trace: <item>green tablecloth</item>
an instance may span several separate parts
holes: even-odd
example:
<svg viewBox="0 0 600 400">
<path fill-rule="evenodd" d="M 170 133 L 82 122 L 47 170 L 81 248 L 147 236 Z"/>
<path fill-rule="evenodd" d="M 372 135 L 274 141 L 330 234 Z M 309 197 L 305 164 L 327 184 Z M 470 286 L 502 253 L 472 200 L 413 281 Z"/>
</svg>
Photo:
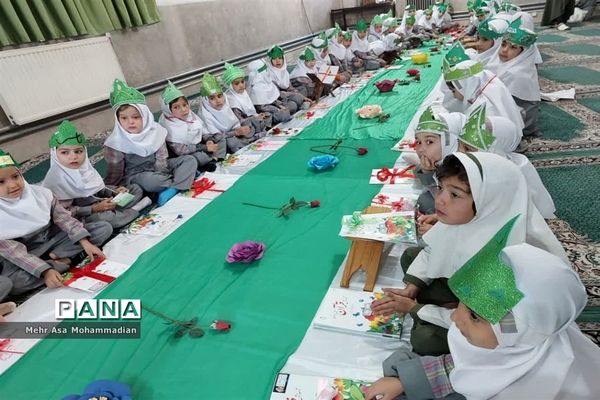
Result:
<svg viewBox="0 0 600 400">
<path fill-rule="evenodd" d="M 131 269 L 102 293 L 101 298 L 141 298 L 143 303 L 176 318 L 187 319 L 197 316 L 205 326 L 217 318 L 233 321 L 233 329 L 224 335 L 211 332 L 199 339 L 183 338 L 177 342 L 167 339 L 164 322 L 146 312 L 142 321 L 142 340 L 43 340 L 17 363 L 0 377 L 0 399 L 57 399 L 66 394 L 80 392 L 88 382 L 98 379 L 114 379 L 129 383 L 136 399 L 151 400 L 195 398 L 236 399 L 267 399 L 275 375 L 298 346 L 349 247 L 349 242 L 338 236 L 341 216 L 366 207 L 381 187 L 368 184 L 370 170 L 394 163 L 398 153 L 389 150 L 394 141 L 368 138 L 360 141 L 345 140 L 343 144 L 368 147 L 369 153 L 363 158 L 349 153 L 340 156 L 341 162 L 334 170 L 317 173 L 307 170 L 306 161 L 315 154 L 309 151 L 310 146 L 332 143 L 328 140 L 293 140 L 267 160 L 243 176 L 234 186 L 211 203 L 159 244 L 140 256 Z M 249 266 L 225 264 L 224 258 L 231 245 L 242 240 L 263 241 L 267 248 L 263 259 Z M 275 211 L 240 205 L 243 201 L 276 206 L 284 204 L 292 196 L 299 200 L 321 200 L 321 208 L 296 210 L 287 220 L 275 217 Z M 301 136 L 311 136 L 324 127 L 334 130 L 338 108 L 354 108 L 364 103 L 360 93 L 306 129 Z M 421 100 L 412 100 L 413 106 L 397 110 L 395 117 L 409 122 Z M 431 87 L 440 76 L 435 64 L 423 78 L 420 88 Z"/>
</svg>

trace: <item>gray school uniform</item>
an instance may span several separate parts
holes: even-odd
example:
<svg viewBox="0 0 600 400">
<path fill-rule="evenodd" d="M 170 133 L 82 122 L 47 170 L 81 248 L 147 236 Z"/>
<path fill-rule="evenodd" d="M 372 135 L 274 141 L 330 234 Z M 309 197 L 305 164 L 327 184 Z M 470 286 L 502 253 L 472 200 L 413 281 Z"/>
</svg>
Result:
<svg viewBox="0 0 600 400">
<path fill-rule="evenodd" d="M 125 154 L 125 179 L 128 184 L 136 184 L 143 188 L 146 192 L 159 192 L 166 188 L 174 188 L 180 190 L 188 190 L 193 182 L 197 168 L 197 162 L 195 158 L 189 155 L 181 156 L 167 160 L 167 168 L 163 171 L 156 171 L 155 168 L 156 159 L 154 154 L 145 157 L 134 154 Z"/>
<path fill-rule="evenodd" d="M 271 104 L 261 105 L 255 105 L 255 107 L 259 113 L 265 112 L 270 114 L 272 119 L 272 126 L 276 125 L 280 123 L 284 123 L 292 119 L 291 113 L 292 114 L 291 110 L 285 106 L 284 102 L 277 100 Z M 284 109 L 280 108 L 284 106 Z"/>
<path fill-rule="evenodd" d="M 299 110 L 302 106 L 304 102 L 304 98 L 308 97 L 306 93 L 299 89 L 292 86 L 287 89 L 280 89 L 280 98 L 279 98 L 290 111 L 290 114 L 293 114 Z"/>
<path fill-rule="evenodd" d="M 383 66 L 382 65 L 381 60 L 374 55 L 369 52 L 361 52 L 357 50 L 354 52 L 355 58 L 359 58 L 363 61 L 365 70 L 376 70 Z M 354 64 L 354 59 L 353 62 Z"/>
<path fill-rule="evenodd" d="M 227 149 L 229 153 L 235 153 L 239 150 L 262 137 L 266 136 L 267 132 L 265 131 L 258 131 L 252 121 L 249 120 L 241 125 L 250 127 L 251 131 L 251 136 L 240 137 L 236 136 L 235 131 L 231 131 L 226 133 L 225 134 L 227 145 Z"/>
<path fill-rule="evenodd" d="M 127 185 L 128 193 L 134 196 L 131 202 L 124 207 L 117 206 L 114 210 L 105 211 L 96 213 L 92 213 L 92 205 L 101 201 L 106 198 L 114 197 L 118 194 L 109 188 L 105 188 L 91 196 L 64 201 L 61 201 L 61 205 L 71 212 L 72 216 L 78 219 L 82 219 L 86 222 L 107 221 L 113 228 L 117 229 L 127 225 L 139 215 L 139 212 L 131 209 L 143 196 L 143 191 L 141 187 L 135 184 Z"/>
<path fill-rule="evenodd" d="M 537 125 L 538 116 L 539 112 L 539 107 L 540 101 L 529 101 L 523 100 L 513 96 L 513 98 L 518 106 L 522 108 L 525 112 L 524 121 L 523 136 L 529 138 L 540 137 L 542 136 Z"/>
<path fill-rule="evenodd" d="M 306 97 L 311 98 L 315 97 L 314 96 L 315 83 L 311 79 L 307 77 L 298 77 L 294 78 L 291 78 L 290 82 L 294 88 L 295 88 Z M 317 100 L 319 99 L 314 99 Z"/>
<path fill-rule="evenodd" d="M 429 215 L 435 213 L 435 206 L 434 191 L 437 184 L 434 178 L 434 171 L 424 171 L 420 168 L 418 168 L 415 173 L 416 177 L 425 188 L 425 190 L 419 195 L 417 203 L 419 207 L 419 211 L 424 214 Z"/>
</svg>

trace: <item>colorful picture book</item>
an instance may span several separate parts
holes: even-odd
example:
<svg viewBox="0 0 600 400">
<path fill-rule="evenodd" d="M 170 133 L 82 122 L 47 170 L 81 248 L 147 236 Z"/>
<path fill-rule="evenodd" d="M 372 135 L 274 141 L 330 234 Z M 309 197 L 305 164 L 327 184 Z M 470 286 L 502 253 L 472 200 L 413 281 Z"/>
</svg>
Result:
<svg viewBox="0 0 600 400">
<path fill-rule="evenodd" d="M 257 141 L 249 147 L 253 150 L 258 151 L 276 151 L 278 150 L 286 144 L 287 144 L 287 141 L 265 140 L 261 140 L 263 141 Z"/>
<path fill-rule="evenodd" d="M 382 184 L 395 185 L 399 184 L 410 185 L 414 184 L 416 178 L 415 171 L 415 165 L 409 165 L 405 167 L 397 167 L 389 168 L 385 167 L 380 169 L 376 169 L 372 170 L 369 182 L 371 184 Z"/>
<path fill-rule="evenodd" d="M 371 205 L 388 207 L 392 212 L 409 211 L 413 211 L 417 202 L 418 195 L 411 190 L 401 190 L 406 187 L 402 185 L 384 185 L 382 190 L 378 194 L 374 196 L 371 202 Z"/>
<path fill-rule="evenodd" d="M 381 300 L 385 294 L 381 292 L 368 292 L 339 288 L 330 288 L 324 298 L 314 320 L 314 327 L 316 328 L 352 334 L 375 336 L 394 339 L 399 339 L 402 333 L 403 318 L 395 314 L 386 316 L 376 315 L 371 312 L 371 303 L 375 300 Z"/>
<path fill-rule="evenodd" d="M 212 200 L 230 188 L 240 177 L 240 175 L 232 174 L 210 173 L 206 173 L 195 181 L 194 182 L 190 190 L 186 191 L 181 194 L 183 197 L 203 199 L 206 200 Z"/>
<path fill-rule="evenodd" d="M 223 166 L 228 167 L 244 167 L 258 163 L 263 157 L 262 155 L 258 154 L 240 154 L 238 155 L 231 155 L 226 159 L 222 163 Z"/>
<path fill-rule="evenodd" d="M 166 235 L 168 233 L 175 227 L 180 224 L 182 220 L 181 214 L 174 218 L 170 217 L 165 217 L 155 213 L 150 213 L 141 216 L 135 220 L 126 228 L 125 233 L 133 235 L 160 236 Z"/>
<path fill-rule="evenodd" d="M 367 239 L 387 242 L 406 243 L 416 244 L 417 240 L 415 217 L 413 212 L 402 212 L 367 214 L 362 214 L 359 210 L 351 215 L 343 216 L 340 236 L 351 238 Z"/>
<path fill-rule="evenodd" d="M 283 373 L 278 373 L 270 398 L 270 400 L 313 400 L 317 399 L 338 400 L 365 400 L 364 390 L 372 383 L 367 381 L 338 378 L 332 378 Z"/>
<path fill-rule="evenodd" d="M 63 275 L 63 285 L 88 292 L 95 293 L 101 290 L 127 270 L 130 266 L 113 261 L 101 258 L 96 259 L 80 267 L 72 268 Z"/>
</svg>

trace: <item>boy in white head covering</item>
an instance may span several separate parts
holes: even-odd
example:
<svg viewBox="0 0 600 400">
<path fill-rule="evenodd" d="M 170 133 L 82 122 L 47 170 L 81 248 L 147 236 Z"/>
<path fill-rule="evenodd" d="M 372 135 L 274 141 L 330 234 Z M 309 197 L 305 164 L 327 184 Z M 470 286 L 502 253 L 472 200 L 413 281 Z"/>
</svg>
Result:
<svg viewBox="0 0 600 400">
<path fill-rule="evenodd" d="M 18 295 L 44 285 L 50 288 L 62 287 L 62 274 L 71 267 L 72 258 L 84 252 L 91 258 L 105 257 L 98 247 L 108 239 L 114 230 L 107 221 L 97 221 L 84 225 L 79 221 L 72 217 L 70 212 L 64 209 L 49 189 L 27 183 L 20 171 L 17 163 L 10 154 L 0 149 L 0 224 L 2 228 L 0 232 L 0 302 L 9 295 Z"/>
<path fill-rule="evenodd" d="M 284 56 L 284 52 L 282 48 L 278 46 L 273 46 L 267 53 L 267 60 L 265 61 L 268 67 L 269 74 L 273 82 L 279 90 L 279 98 L 289 110 L 292 115 L 301 108 L 304 102 L 311 102 L 307 97 L 307 93 L 299 91 L 299 90 L 291 85 L 290 75 L 287 69 L 287 64 Z"/>
<path fill-rule="evenodd" d="M 51 190 L 64 208 L 71 212 L 72 216 L 87 222 L 106 221 L 114 228 L 121 228 L 137 218 L 141 206 L 150 204 L 149 198 L 141 205 L 136 204 L 143 196 L 143 190 L 136 184 L 111 188 L 106 186 L 101 176 L 92 165 L 89 160 L 87 154 L 86 138 L 70 121 L 64 120 L 49 140 L 50 154 L 50 167 L 41 185 Z M 118 194 L 127 201 L 120 205 L 113 200 Z"/>
<path fill-rule="evenodd" d="M 541 102 L 539 83 L 536 64 L 536 47 L 534 46 L 537 36 L 534 32 L 521 26 L 521 18 L 517 18 L 510 25 L 502 40 L 501 48 L 497 54 L 488 64 L 488 68 L 498 76 L 509 90 L 517 105 L 525 111 L 523 134 L 525 138 L 529 139 L 541 136 L 537 123 L 540 100 Z"/>
<path fill-rule="evenodd" d="M 227 145 L 227 152 L 234 153 L 249 144 L 266 135 L 266 131 L 258 131 L 250 120 L 240 122 L 229 105 L 227 98 L 224 94 L 221 86 L 214 76 L 208 73 L 203 75 L 200 93 L 202 97 L 202 103 L 200 111 L 207 128 L 210 133 L 220 133 L 224 135 Z"/>
<path fill-rule="evenodd" d="M 374 305 L 373 311 L 377 313 L 399 312 L 403 313 L 410 312 L 415 322 L 411 336 L 414 352 L 424 355 L 448 354 L 446 335 L 450 322 L 451 309 L 456 307 L 456 299 L 448 289 L 446 279 L 450 277 L 489 240 L 508 221 L 516 219 L 507 244 L 529 243 L 567 260 L 566 253 L 529 197 L 526 181 L 516 165 L 505 158 L 491 153 L 454 153 L 444 159 L 436 174 L 440 187 L 435 199 L 435 204 L 438 221 L 423 237 L 426 247 L 411 261 L 411 253 L 402 255 L 401 264 L 406 270 L 404 280 L 407 284 L 406 289 L 384 289 L 390 299 Z M 461 244 L 455 243 L 460 238 Z"/>
<path fill-rule="evenodd" d="M 226 152 L 226 142 L 222 134 L 210 134 L 202 119 L 191 110 L 187 99 L 179 89 L 170 82 L 161 95 L 160 101 L 162 112 L 158 122 L 167 130 L 166 143 L 171 152 L 177 156 L 190 155 L 194 157 L 198 164 L 198 170 L 212 172 L 216 170 L 216 162 L 225 158 Z"/>
<path fill-rule="evenodd" d="M 575 321 L 586 305 L 587 297 L 582 282 L 567 262 L 545 251 L 527 244 L 522 244 L 506 247 L 506 226 L 499 233 L 449 279 L 449 286 L 461 302 L 452 315 L 452 323 L 448 335 L 450 354 L 439 357 L 417 357 L 409 353 L 398 352 L 389 357 L 383 364 L 385 378 L 380 379 L 367 390 L 366 398 L 370 400 L 379 394 L 391 399 L 404 392 L 408 398 L 483 399 L 554 399 L 559 400 L 582 399 L 595 400 L 600 389 L 597 373 L 600 367 L 600 349 L 580 331 Z"/>
<path fill-rule="evenodd" d="M 546 219 L 555 218 L 555 206 L 551 196 L 545 187 L 535 168 L 526 156 L 515 152 L 522 138 L 522 133 L 513 122 L 503 117 L 492 116 L 486 117 L 485 105 L 481 105 L 470 115 L 459 136 L 459 150 L 463 152 L 472 151 L 482 151 L 491 152 L 507 158 L 517 165 L 526 179 L 529 193 L 532 201 L 542 216 Z"/>
<path fill-rule="evenodd" d="M 279 99 L 280 93 L 278 88 L 273 82 L 269 73 L 267 64 L 262 60 L 254 60 L 248 64 L 247 68 L 248 72 L 248 93 L 254 105 L 257 112 L 262 113 L 267 113 L 271 116 L 273 125 L 288 121 L 292 118 L 290 110 L 283 101 Z M 296 109 L 297 107 L 292 101 L 289 105 Z"/>
</svg>

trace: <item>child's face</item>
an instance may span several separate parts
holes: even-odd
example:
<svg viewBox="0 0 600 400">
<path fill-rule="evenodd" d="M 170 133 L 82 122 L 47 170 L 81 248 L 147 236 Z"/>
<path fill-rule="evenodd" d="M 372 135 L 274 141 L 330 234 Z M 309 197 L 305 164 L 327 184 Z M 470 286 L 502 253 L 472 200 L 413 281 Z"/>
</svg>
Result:
<svg viewBox="0 0 600 400">
<path fill-rule="evenodd" d="M 413 16 L 413 18 L 416 14 L 416 10 L 410 10 L 409 12 L 409 16 Z"/>
<path fill-rule="evenodd" d="M 440 222 L 450 225 L 461 225 L 470 222 L 475 216 L 473 199 L 472 194 L 468 185 L 456 176 L 450 176 L 442 179 L 435 197 L 435 203 L 436 213 Z"/>
<path fill-rule="evenodd" d="M 514 45 L 507 41 L 502 41 L 501 50 L 500 48 L 499 57 L 502 62 L 507 62 L 513 59 L 519 55 L 523 51 L 523 47 L 516 45 Z"/>
<path fill-rule="evenodd" d="M 209 103 L 214 109 L 218 110 L 222 109 L 225 102 L 224 96 L 222 92 L 217 94 L 213 94 L 208 97 Z"/>
<path fill-rule="evenodd" d="M 352 43 L 352 39 L 343 39 L 342 43 L 344 47 L 348 48 L 350 47 Z"/>
<path fill-rule="evenodd" d="M 462 102 L 464 101 L 464 97 L 456 87 L 453 82 L 446 82 L 448 88 L 452 91 L 453 97 Z"/>
<path fill-rule="evenodd" d="M 237 78 L 239 79 L 235 79 L 232 83 L 232 87 L 235 92 L 239 94 L 241 94 L 245 91 L 246 87 L 245 78 Z"/>
<path fill-rule="evenodd" d="M 432 16 L 432 14 L 426 14 L 426 20 L 431 20 Z"/>
<path fill-rule="evenodd" d="M 458 151 L 463 153 L 474 152 L 480 151 L 474 147 L 467 144 L 459 140 L 458 145 Z"/>
<path fill-rule="evenodd" d="M 85 161 L 86 157 L 86 151 L 84 146 L 78 145 L 60 145 L 56 150 L 57 158 L 61 165 L 67 168 L 74 169 L 79 169 Z"/>
<path fill-rule="evenodd" d="M 375 24 L 374 27 L 375 32 L 380 33 L 382 32 L 382 28 L 383 28 L 382 24 Z"/>
<path fill-rule="evenodd" d="M 272 60 L 271 58 L 271 63 L 274 67 L 279 68 L 281 68 L 282 67 L 284 63 L 284 59 L 282 58 L 273 58 Z"/>
<path fill-rule="evenodd" d="M 178 99 L 170 105 L 170 109 L 173 115 L 177 118 L 182 119 L 186 119 L 190 111 L 189 104 L 186 98 L 185 97 L 181 97 Z"/>
<path fill-rule="evenodd" d="M 321 58 L 326 58 L 329 53 L 328 50 L 328 48 L 326 48 L 322 50 L 320 54 Z"/>
<path fill-rule="evenodd" d="M 488 50 L 493 47 L 494 43 L 493 39 L 488 39 L 481 37 L 478 38 L 477 46 L 477 50 L 480 54 Z"/>
<path fill-rule="evenodd" d="M 337 37 L 337 41 L 339 44 L 343 44 L 344 41 L 344 37 L 342 33 L 339 33 Z"/>
<path fill-rule="evenodd" d="M 477 17 L 480 22 L 485 20 L 486 19 L 486 15 L 478 15 Z"/>
<path fill-rule="evenodd" d="M 361 40 L 365 38 L 367 36 L 367 32 L 365 31 L 359 31 L 357 35 L 358 35 L 358 36 Z"/>
<path fill-rule="evenodd" d="M 142 117 L 139 111 L 135 107 L 131 106 L 126 106 L 118 111 L 118 119 L 120 124 L 128 133 L 132 134 L 136 134 L 140 133 L 143 129 L 143 124 Z"/>
<path fill-rule="evenodd" d="M 471 344 L 478 347 L 489 349 L 495 349 L 498 345 L 497 339 L 490 323 L 472 311 L 461 302 L 451 315 L 452 320 L 461 333 L 467 340 Z"/>
<path fill-rule="evenodd" d="M 316 64 L 316 60 L 312 60 L 308 61 L 305 61 L 305 64 L 308 69 L 312 69 L 314 68 Z"/>
<path fill-rule="evenodd" d="M 389 33 L 394 33 L 397 28 L 396 26 L 390 26 L 387 31 Z"/>
<path fill-rule="evenodd" d="M 18 169 L 14 167 L 8 167 L 4 168 L 0 168 L 0 198 L 11 199 L 18 199 L 21 197 L 24 187 L 24 180 Z"/>
<path fill-rule="evenodd" d="M 416 140 L 415 141 L 416 145 L 415 149 L 418 156 L 421 161 L 422 168 L 428 170 L 432 170 L 434 165 L 442 159 L 441 137 L 435 134 L 423 132 L 417 132 L 415 136 Z"/>
</svg>

